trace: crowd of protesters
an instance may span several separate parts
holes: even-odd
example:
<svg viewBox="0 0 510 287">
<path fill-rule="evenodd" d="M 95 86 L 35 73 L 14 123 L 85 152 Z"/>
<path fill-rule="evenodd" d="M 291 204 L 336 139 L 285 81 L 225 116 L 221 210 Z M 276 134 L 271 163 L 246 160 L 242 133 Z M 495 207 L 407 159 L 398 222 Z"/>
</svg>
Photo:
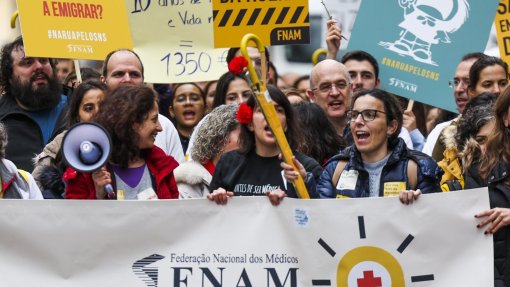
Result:
<svg viewBox="0 0 510 287">
<path fill-rule="evenodd" d="M 376 58 L 364 51 L 348 51 L 340 61 L 336 60 L 342 32 L 334 22 L 328 22 L 328 58 L 315 65 L 310 72 L 287 83 L 271 62 L 263 63 L 257 49 L 250 48 L 250 59 L 259 70 L 262 65 L 268 65 L 266 98 L 270 99 L 294 156 L 292 165 L 283 161 L 277 141 L 251 89 L 249 77 L 244 70 L 230 70 L 214 81 L 207 83 L 152 84 L 144 82 L 144 65 L 136 53 L 125 49 L 113 51 L 104 60 L 102 72 L 85 67 L 79 82 L 69 60 L 26 56 L 21 37 L 3 46 L 0 57 L 0 172 L 2 182 L 1 199 L 175 199 L 206 198 L 218 204 L 226 204 L 231 196 L 267 196 L 272 205 L 278 205 L 285 197 L 298 198 L 293 182 L 299 177 L 303 178 L 310 198 L 398 197 L 403 204 L 410 204 L 429 193 L 484 187 L 489 187 L 490 209 L 475 214 L 486 234 L 494 234 L 495 250 L 495 286 L 510 286 L 510 100 L 508 65 L 499 58 L 477 52 L 458 56 L 457 69 L 448 84 L 456 104 L 458 114 L 418 103 L 406 110 L 407 100 L 379 88 L 379 68 Z M 66 162 L 62 153 L 62 139 L 74 124 L 93 121 L 106 129 L 112 141 L 112 153 L 104 167 L 89 173 L 75 170 Z M 239 48 L 231 48 L 228 53 L 227 62 L 241 61 Z M 109 184 L 113 187 L 113 195 L 105 188 Z"/>
</svg>

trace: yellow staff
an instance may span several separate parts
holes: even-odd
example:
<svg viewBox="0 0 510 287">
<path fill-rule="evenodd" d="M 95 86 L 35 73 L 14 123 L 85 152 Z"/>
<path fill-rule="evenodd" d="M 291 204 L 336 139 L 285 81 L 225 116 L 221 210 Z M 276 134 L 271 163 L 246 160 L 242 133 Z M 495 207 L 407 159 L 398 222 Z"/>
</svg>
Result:
<svg viewBox="0 0 510 287">
<path fill-rule="evenodd" d="M 317 51 L 316 49 L 312 55 L 312 64 L 315 65 L 319 62 L 319 58 L 321 55 L 325 55 L 327 54 L 327 50 L 323 48 L 318 48 Z"/>
<path fill-rule="evenodd" d="M 10 25 L 13 30 L 16 26 L 16 19 L 18 18 L 19 12 L 17 9 L 12 15 L 12 17 L 11 15 Z"/>
<path fill-rule="evenodd" d="M 246 59 L 248 63 L 248 69 L 251 80 L 252 89 L 255 93 L 255 98 L 272 132 L 276 139 L 279 148 L 283 156 L 284 161 L 293 167 L 297 172 L 297 169 L 292 160 L 293 155 L 277 116 L 272 100 L 265 86 L 266 66 L 265 48 L 259 37 L 251 33 L 247 33 L 242 39 L 240 49 L 242 54 Z M 261 55 L 262 61 L 261 72 L 262 82 L 258 77 L 252 62 L 248 54 L 247 48 L 250 41 L 253 41 L 256 45 Z M 298 177 L 293 183 L 300 199 L 301 198 L 308 199 L 310 198 L 304 181 L 298 171 Z"/>
</svg>

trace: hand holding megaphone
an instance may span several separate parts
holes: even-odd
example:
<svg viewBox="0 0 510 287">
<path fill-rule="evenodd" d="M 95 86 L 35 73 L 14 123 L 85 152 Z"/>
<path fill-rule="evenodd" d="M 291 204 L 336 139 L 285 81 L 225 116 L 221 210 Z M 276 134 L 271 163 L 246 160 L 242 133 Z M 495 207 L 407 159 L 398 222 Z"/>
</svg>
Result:
<svg viewBox="0 0 510 287">
<path fill-rule="evenodd" d="M 111 184 L 111 174 L 106 170 L 105 166 L 108 161 L 111 151 L 111 140 L 107 131 L 102 127 L 95 123 L 78 123 L 70 128 L 64 137 L 62 144 L 63 156 L 68 165 L 80 172 L 92 173 L 93 178 L 96 191 L 96 198 L 105 198 L 105 194 L 110 199 L 115 198 L 115 193 Z"/>
<path fill-rule="evenodd" d="M 114 192 L 113 194 L 113 189 L 111 185 L 111 176 L 110 174 L 105 167 L 103 167 L 99 170 L 95 171 L 91 174 L 94 184 L 96 192 L 96 198 L 105 198 L 107 195 L 109 199 L 115 196 Z"/>
</svg>

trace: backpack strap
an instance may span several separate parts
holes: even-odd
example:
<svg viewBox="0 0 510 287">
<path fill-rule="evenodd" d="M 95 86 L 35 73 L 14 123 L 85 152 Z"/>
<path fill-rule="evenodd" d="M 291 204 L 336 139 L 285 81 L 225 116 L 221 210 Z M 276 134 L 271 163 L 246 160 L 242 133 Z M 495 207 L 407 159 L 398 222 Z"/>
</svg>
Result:
<svg viewBox="0 0 510 287">
<path fill-rule="evenodd" d="M 24 170 L 20 169 L 18 169 L 18 171 L 19 173 L 27 184 L 30 184 L 30 178 L 29 180 L 28 172 Z"/>
<path fill-rule="evenodd" d="M 332 179 L 332 182 L 335 187 L 338 185 L 338 182 L 342 173 L 344 170 L 348 162 L 346 161 L 340 160 L 337 165 L 334 172 Z"/>
<path fill-rule="evenodd" d="M 407 176 L 411 190 L 416 190 L 418 183 L 418 166 L 416 162 L 414 160 L 410 159 L 408 160 L 407 169 Z"/>
</svg>

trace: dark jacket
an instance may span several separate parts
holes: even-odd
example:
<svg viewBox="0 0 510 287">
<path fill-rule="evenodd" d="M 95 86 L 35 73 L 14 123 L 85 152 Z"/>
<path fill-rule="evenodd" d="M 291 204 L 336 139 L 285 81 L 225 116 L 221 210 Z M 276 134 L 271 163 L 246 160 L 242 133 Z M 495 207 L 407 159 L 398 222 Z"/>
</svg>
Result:
<svg viewBox="0 0 510 287">
<path fill-rule="evenodd" d="M 465 181 L 465 188 L 469 189 L 488 186 L 489 190 L 490 209 L 498 207 L 503 208 L 510 208 L 510 185 L 504 183 L 505 179 L 508 182 L 510 175 L 508 168 L 504 163 L 500 162 L 495 167 L 489 174 L 487 182 L 485 182 L 480 178 L 478 170 L 479 166 L 479 162 L 474 162 L 468 169 L 464 175 Z M 510 286 L 510 226 L 507 225 L 493 234 L 494 248 L 494 257 L 495 287 Z"/>
<path fill-rule="evenodd" d="M 360 155 L 354 144 L 331 159 L 326 165 L 317 185 L 317 189 L 321 198 L 350 197 L 348 198 L 369 197 L 369 177 L 368 173 L 365 169 Z M 405 189 L 411 189 L 407 174 L 407 166 L 410 159 L 414 161 L 418 164 L 417 187 L 423 193 L 440 192 L 439 182 L 442 171 L 433 159 L 426 155 L 418 151 L 408 149 L 403 140 L 399 138 L 392 151 L 385 166 L 383 168 L 380 180 L 380 185 L 379 196 L 384 196 L 384 183 L 395 183 L 397 186 L 405 184 Z M 355 189 L 346 189 L 340 190 L 336 189 L 336 183 L 332 182 L 333 175 L 339 161 L 347 161 L 343 171 L 357 170 L 358 174 Z"/>
<path fill-rule="evenodd" d="M 232 151 L 223 155 L 217 165 L 210 186 L 210 190 L 213 191 L 221 187 L 228 191 L 233 191 L 234 187 L 238 180 L 240 173 L 249 162 L 246 160 L 246 156 L 236 151 Z M 321 166 L 313 159 L 303 154 L 294 151 L 294 155 L 298 161 L 302 164 L 307 172 L 307 178 L 304 179 L 310 198 L 317 198 L 318 196 L 316 189 L 316 183 L 322 171 Z M 293 198 L 298 198 L 297 192 L 292 184 L 288 184 L 287 196 Z"/>
<path fill-rule="evenodd" d="M 0 97 L 0 121 L 4 123 L 7 131 L 8 141 L 6 148 L 6 158 L 10 160 L 19 168 L 31 172 L 33 169 L 32 158 L 41 152 L 46 144 L 43 139 L 43 134 L 38 124 L 32 119 L 27 111 L 21 109 L 12 97 L 8 95 L 4 95 Z M 52 139 L 57 133 L 57 128 L 62 120 L 63 115 L 62 111 L 66 104 L 66 97 L 63 97 L 60 103 L 50 112 L 59 114 L 56 126 L 53 132 Z"/>
<path fill-rule="evenodd" d="M 173 171 L 178 165 L 174 158 L 165 154 L 165 152 L 158 147 L 154 146 L 145 158 L 149 171 L 154 178 L 155 187 L 155 191 L 159 199 L 177 199 L 179 195 L 176 182 L 173 175 Z M 75 172 L 76 174 L 69 179 L 66 188 L 65 199 L 96 199 L 96 194 L 93 180 L 90 173 L 85 173 Z M 112 185 L 114 190 L 116 190 L 115 182 L 113 180 Z M 67 174 L 73 170 L 68 169 Z M 110 174 L 113 171 L 109 170 Z"/>
</svg>

